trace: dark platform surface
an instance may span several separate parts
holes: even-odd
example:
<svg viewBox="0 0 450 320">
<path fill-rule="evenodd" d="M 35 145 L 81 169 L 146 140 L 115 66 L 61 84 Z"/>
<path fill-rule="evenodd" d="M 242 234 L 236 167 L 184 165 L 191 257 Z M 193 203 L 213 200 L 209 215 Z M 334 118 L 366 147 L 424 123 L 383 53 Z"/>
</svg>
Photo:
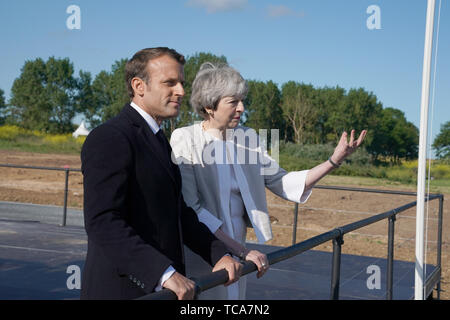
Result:
<svg viewBox="0 0 450 320">
<path fill-rule="evenodd" d="M 82 272 L 87 244 L 84 228 L 77 226 L 61 226 L 30 221 L 17 221 L 6 219 L 0 219 L 0 299 L 79 299 L 80 289 L 68 289 L 67 283 L 72 284 L 76 283 L 73 269 L 67 273 L 69 266 L 78 266 Z M 247 299 L 282 299 L 287 300 L 296 299 L 329 299 L 331 275 L 331 253 L 310 250 L 291 259 L 274 264 L 262 279 L 256 279 L 255 273 L 248 275 Z M 386 259 L 342 254 L 341 262 L 340 299 L 384 299 L 386 287 Z M 412 299 L 414 294 L 414 263 L 402 261 L 394 261 L 394 299 Z M 381 279 L 381 289 L 368 289 L 367 282 L 372 273 L 366 273 L 369 266 L 379 266 Z M 276 251 L 278 247 L 248 244 L 248 246 L 266 252 Z M 427 265 L 427 274 L 431 273 L 435 267 Z"/>
</svg>

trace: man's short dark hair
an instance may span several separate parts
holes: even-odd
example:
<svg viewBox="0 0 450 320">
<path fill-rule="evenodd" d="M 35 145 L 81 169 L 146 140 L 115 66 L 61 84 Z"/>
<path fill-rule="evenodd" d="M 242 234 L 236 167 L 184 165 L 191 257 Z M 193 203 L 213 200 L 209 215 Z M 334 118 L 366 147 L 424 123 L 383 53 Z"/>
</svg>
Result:
<svg viewBox="0 0 450 320">
<path fill-rule="evenodd" d="M 127 88 L 128 94 L 131 99 L 134 97 L 134 92 L 131 84 L 131 80 L 135 77 L 137 77 L 143 80 L 147 83 L 151 80 L 147 72 L 146 68 L 149 61 L 164 55 L 171 57 L 182 65 L 184 65 L 185 61 L 184 55 L 179 54 L 176 50 L 165 47 L 157 47 L 155 48 L 149 48 L 143 49 L 134 54 L 132 58 L 126 63 L 125 70 L 125 77 Z"/>
</svg>

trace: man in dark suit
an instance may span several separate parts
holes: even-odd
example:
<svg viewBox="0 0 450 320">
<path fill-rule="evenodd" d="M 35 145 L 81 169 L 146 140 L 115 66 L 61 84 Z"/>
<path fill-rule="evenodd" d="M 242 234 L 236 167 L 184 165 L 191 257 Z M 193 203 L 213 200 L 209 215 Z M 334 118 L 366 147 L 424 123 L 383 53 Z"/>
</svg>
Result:
<svg viewBox="0 0 450 320">
<path fill-rule="evenodd" d="M 82 278 L 81 299 L 132 299 L 163 288 L 168 288 L 175 292 L 179 299 L 192 299 L 194 295 L 194 282 L 184 277 L 184 243 L 214 267 L 213 271 L 227 269 L 229 277 L 227 285 L 238 280 L 242 265 L 228 255 L 228 249 L 198 219 L 194 210 L 186 206 L 181 193 L 181 176 L 178 168 L 170 159 L 171 147 L 159 128 L 162 121 L 177 116 L 184 91 L 184 57 L 172 49 L 164 48 L 151 48 L 138 51 L 126 65 L 126 83 L 132 102 L 124 107 L 120 114 L 96 128 L 89 134 L 83 146 L 81 156 L 84 181 L 84 210 L 85 226 L 88 237 L 88 250 Z"/>
</svg>

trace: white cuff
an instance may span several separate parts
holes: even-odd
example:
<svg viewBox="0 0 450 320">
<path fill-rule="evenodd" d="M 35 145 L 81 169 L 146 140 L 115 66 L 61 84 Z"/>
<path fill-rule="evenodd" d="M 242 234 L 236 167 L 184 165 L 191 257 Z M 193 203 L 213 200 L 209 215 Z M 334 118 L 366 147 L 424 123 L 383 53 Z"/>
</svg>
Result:
<svg viewBox="0 0 450 320">
<path fill-rule="evenodd" d="M 215 233 L 220 227 L 222 225 L 222 221 L 218 219 L 211 213 L 207 210 L 203 208 L 202 207 L 198 213 L 197 212 L 199 221 L 205 224 L 211 232 L 211 233 Z"/>
<path fill-rule="evenodd" d="M 300 198 L 300 199 L 299 203 L 302 204 L 306 202 L 310 196 L 312 192 L 312 188 L 309 188 L 311 189 L 305 191 L 305 189 L 303 192 Z"/>
<path fill-rule="evenodd" d="M 285 198 L 291 201 L 301 203 L 305 203 L 308 199 L 312 192 L 312 189 L 310 189 L 305 192 L 305 184 L 307 175 L 309 170 L 304 170 L 300 171 L 294 171 L 289 173 L 282 177 L 282 185 L 283 191 Z"/>
<path fill-rule="evenodd" d="M 156 285 L 155 292 L 160 291 L 163 289 L 162 286 L 166 280 L 167 280 L 177 271 L 171 266 L 169 266 L 165 271 L 161 278 L 160 279 L 157 286 Z"/>
</svg>

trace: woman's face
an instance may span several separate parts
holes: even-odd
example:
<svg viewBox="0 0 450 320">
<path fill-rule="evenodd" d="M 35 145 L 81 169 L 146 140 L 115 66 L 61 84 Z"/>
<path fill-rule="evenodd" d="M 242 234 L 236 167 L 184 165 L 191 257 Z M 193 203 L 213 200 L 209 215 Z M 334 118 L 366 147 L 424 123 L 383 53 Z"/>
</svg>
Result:
<svg viewBox="0 0 450 320">
<path fill-rule="evenodd" d="M 234 128 L 238 126 L 243 112 L 244 112 L 244 106 L 242 101 L 235 97 L 223 97 L 219 102 L 215 111 L 213 111 L 213 115 L 208 119 L 215 128 L 224 130 Z"/>
</svg>

